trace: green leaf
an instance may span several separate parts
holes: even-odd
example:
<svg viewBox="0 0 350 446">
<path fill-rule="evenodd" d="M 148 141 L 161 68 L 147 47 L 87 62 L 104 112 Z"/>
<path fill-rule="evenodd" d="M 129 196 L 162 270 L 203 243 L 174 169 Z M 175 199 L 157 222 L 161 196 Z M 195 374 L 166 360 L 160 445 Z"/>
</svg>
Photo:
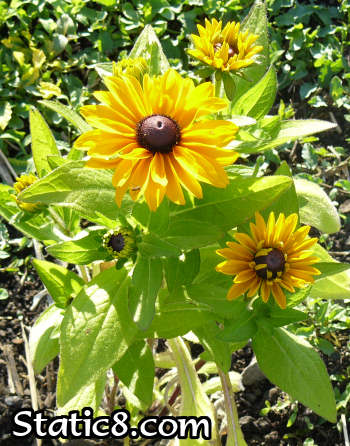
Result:
<svg viewBox="0 0 350 446">
<path fill-rule="evenodd" d="M 56 101 L 42 100 L 37 101 L 42 104 L 46 107 L 56 112 L 63 117 L 69 122 L 73 125 L 82 133 L 86 132 L 92 129 L 92 127 L 79 115 L 70 108 Z"/>
<path fill-rule="evenodd" d="M 200 221 L 187 218 L 175 218 L 170 221 L 169 229 L 165 232 L 162 235 L 163 240 L 185 250 L 197 248 L 211 244 L 217 240 L 223 238 L 225 232 L 220 227 L 213 224 L 209 225 L 205 225 Z"/>
<path fill-rule="evenodd" d="M 217 335 L 218 339 L 225 341 L 232 342 L 240 342 L 247 341 L 254 336 L 257 330 L 256 319 L 255 313 L 250 310 L 246 307 L 246 302 L 245 307 L 241 307 L 241 311 L 232 318 L 226 321 L 225 322 L 224 327 Z"/>
<path fill-rule="evenodd" d="M 74 240 L 62 242 L 47 247 L 47 252 L 51 255 L 63 261 L 70 263 L 81 265 L 85 265 L 97 260 L 106 260 L 110 255 L 102 245 L 102 236 L 107 231 L 99 229 L 89 231 L 85 237 L 86 231 L 82 233 Z"/>
<path fill-rule="evenodd" d="M 281 327 L 293 323 L 302 321 L 308 318 L 307 314 L 301 311 L 290 308 L 282 309 L 276 306 L 274 306 L 269 314 L 267 319 L 272 325 L 276 327 Z"/>
<path fill-rule="evenodd" d="M 292 185 L 292 181 L 290 178 L 283 176 L 269 176 L 271 177 L 256 178 L 236 177 L 230 180 L 229 185 L 224 189 L 219 189 L 203 185 L 204 198 L 200 200 L 195 199 L 195 207 L 184 206 L 171 217 L 170 228 L 178 222 L 189 220 L 190 221 L 196 220 L 202 223 L 202 228 L 214 226 L 224 231 L 231 229 L 251 218 L 256 210 L 260 210 L 267 207 Z"/>
<path fill-rule="evenodd" d="M 322 278 L 312 285 L 310 296 L 315 298 L 338 299 L 348 299 L 350 294 L 350 271 L 344 271 L 324 278 Z M 313 254 L 320 258 L 322 262 L 338 264 L 327 252 L 326 250 L 319 245 L 316 245 L 313 250 Z M 318 267 L 318 264 L 315 264 L 315 267 Z"/>
<path fill-rule="evenodd" d="M 127 305 L 128 288 L 130 280 L 125 269 L 117 270 L 112 268 L 105 271 L 97 276 L 83 288 L 67 309 L 62 323 L 60 340 L 61 350 L 61 359 L 57 387 L 57 403 L 60 407 L 64 406 L 84 388 L 102 378 L 110 367 L 121 358 L 133 341 L 137 332 L 137 328 L 130 317 Z"/>
<path fill-rule="evenodd" d="M 126 385 L 129 391 L 136 396 L 141 403 L 141 407 L 145 410 L 150 406 L 152 402 L 154 378 L 155 374 L 155 367 L 152 353 L 146 341 L 137 341 L 130 346 L 126 352 L 113 366 L 113 370 L 121 381 Z"/>
<path fill-rule="evenodd" d="M 332 422 L 336 422 L 336 407 L 334 394 L 326 368 L 319 356 L 305 340 L 292 334 L 285 330 L 280 328 L 267 328 L 261 327 L 253 339 L 253 348 L 257 358 L 260 368 L 270 381 L 276 385 L 319 415 Z"/>
<path fill-rule="evenodd" d="M 325 121 L 314 119 L 308 119 L 306 120 L 291 120 L 281 121 L 280 128 L 277 136 L 272 140 L 262 140 L 256 139 L 255 141 L 242 143 L 235 148 L 237 151 L 247 153 L 257 153 L 283 145 L 284 143 L 294 141 L 313 134 L 331 129 L 337 126 L 335 124 Z"/>
<path fill-rule="evenodd" d="M 205 305 L 197 304 L 184 297 L 183 291 L 180 287 L 177 294 L 167 295 L 167 290 L 161 290 L 156 305 L 156 311 L 155 316 L 148 330 L 139 332 L 137 336 L 138 339 L 153 338 L 164 338 L 168 339 L 186 334 L 197 326 L 201 326 L 209 322 L 214 320 L 214 316 L 210 309 Z"/>
<path fill-rule="evenodd" d="M 79 389 L 79 391 L 68 401 L 64 405 L 60 406 L 58 405 L 57 411 L 54 413 L 59 416 L 63 415 L 67 415 L 70 411 L 75 410 L 81 411 L 84 407 L 88 407 L 93 410 L 94 414 L 98 414 L 98 412 L 101 402 L 105 388 L 107 375 L 103 375 L 94 382 L 90 384 Z"/>
<path fill-rule="evenodd" d="M 44 311 L 35 322 L 30 332 L 29 343 L 31 359 L 35 373 L 40 373 L 47 364 L 59 354 L 59 329 L 63 318 L 64 312 L 63 310 L 55 305 L 52 305 Z"/>
<path fill-rule="evenodd" d="M 46 261 L 37 259 L 33 259 L 32 262 L 40 278 L 58 307 L 65 308 L 69 303 L 70 299 L 74 298 L 81 289 L 84 284 L 84 280 L 76 274 L 60 265 Z"/>
<path fill-rule="evenodd" d="M 134 320 L 141 330 L 146 330 L 150 325 L 154 317 L 155 311 L 155 303 L 163 278 L 163 272 L 161 260 L 156 258 L 155 259 L 139 256 L 133 273 L 132 282 L 132 287 L 130 290 L 129 305 L 131 314 Z"/>
<path fill-rule="evenodd" d="M 201 345 L 205 348 L 205 353 L 209 356 L 209 360 L 214 361 L 221 370 L 226 373 L 230 370 L 231 366 L 231 360 L 232 354 L 236 349 L 244 346 L 244 343 L 237 344 L 226 342 L 219 339 L 217 337 L 221 330 L 220 330 L 215 321 L 214 323 L 208 324 L 202 327 L 196 327 L 193 331 L 200 341 Z M 203 354 L 200 356 L 203 357 Z"/>
<path fill-rule="evenodd" d="M 259 119 L 265 116 L 270 110 L 275 100 L 277 89 L 277 77 L 274 68 L 271 66 L 267 72 L 261 80 L 251 88 L 236 101 L 232 109 L 232 115 L 238 115 L 249 116 L 255 119 Z"/>
<path fill-rule="evenodd" d="M 326 277 L 331 276 L 335 274 L 341 273 L 346 270 L 350 269 L 350 264 L 348 263 L 343 263 L 337 262 L 333 261 L 335 262 L 320 262 L 314 265 L 321 272 L 321 276 L 315 276 L 315 281 L 320 280 Z"/>
<path fill-rule="evenodd" d="M 4 288 L 0 288 L 0 300 L 5 300 L 7 299 L 9 295 L 7 290 Z"/>
<path fill-rule="evenodd" d="M 60 236 L 54 229 L 54 225 L 51 219 L 42 212 L 38 213 L 27 213 L 20 211 L 17 205 L 9 192 L 13 191 L 15 190 L 11 187 L 0 183 L 0 215 L 14 227 L 25 235 L 32 238 L 42 241 L 60 241 Z"/>
<path fill-rule="evenodd" d="M 235 93 L 236 89 L 235 82 L 235 77 L 229 73 L 225 72 L 222 73 L 222 78 L 224 86 L 225 93 L 228 99 L 231 100 L 234 98 Z"/>
<path fill-rule="evenodd" d="M 302 179 L 295 179 L 295 185 L 299 203 L 299 210 L 301 222 L 315 227 L 325 233 L 331 233 L 338 232 L 341 226 L 339 216 L 335 207 L 330 199 L 320 186 L 313 182 Z"/>
<path fill-rule="evenodd" d="M 58 149 L 54 138 L 45 120 L 37 109 L 34 108 L 30 110 L 29 117 L 30 128 L 32 144 L 32 153 L 34 162 L 38 176 L 42 177 L 51 170 L 50 166 L 47 160 L 48 155 L 61 155 Z"/>
<path fill-rule="evenodd" d="M 191 284 L 193 280 L 199 272 L 200 262 L 200 255 L 198 248 L 185 253 L 182 261 L 180 258 L 174 257 L 169 257 L 165 262 L 165 271 L 166 277 L 167 287 L 170 293 L 182 285 L 187 285 Z"/>
<path fill-rule="evenodd" d="M 181 250 L 176 246 L 166 241 L 159 237 L 154 234 L 147 234 L 142 237 L 142 242 L 138 243 L 138 249 L 140 253 L 144 256 L 155 257 L 161 257 L 178 256 L 181 254 Z"/>
<path fill-rule="evenodd" d="M 10 103 L 9 102 L 5 102 L 5 103 L 0 104 L 0 129 L 4 131 L 8 124 L 11 119 L 12 115 L 12 108 Z"/>
<path fill-rule="evenodd" d="M 74 209 L 81 215 L 93 221 L 98 218 L 97 212 L 102 212 L 104 216 L 115 220 L 119 214 L 120 210 L 115 202 L 115 190 L 112 184 L 112 171 L 103 169 L 95 169 L 83 167 L 85 162 L 77 161 L 72 161 L 53 171 L 51 173 L 35 183 L 20 194 L 20 199 L 27 202 L 35 202 L 39 201 L 46 204 L 53 204 Z M 121 209 L 126 210 L 131 202 L 124 199 Z"/>
<path fill-rule="evenodd" d="M 136 41 L 129 55 L 130 58 L 144 57 L 147 61 L 150 57 L 150 53 L 149 48 L 152 49 L 152 45 L 155 44 L 158 46 L 159 52 L 159 60 L 160 58 L 159 67 L 161 72 L 163 73 L 170 68 L 169 63 L 164 53 L 160 42 L 154 30 L 151 25 L 146 25 L 144 29 L 139 36 Z"/>
<path fill-rule="evenodd" d="M 242 23 L 241 32 L 248 31 L 259 36 L 255 43 L 257 45 L 262 45 L 263 49 L 255 58 L 259 63 L 254 63 L 249 67 L 242 69 L 242 71 L 244 78 L 238 77 L 236 83 L 236 93 L 232 102 L 235 103 L 237 99 L 259 81 L 265 74 L 270 64 L 269 59 L 269 40 L 268 36 L 266 8 L 265 2 L 257 0 L 254 4 L 249 13 Z"/>
</svg>

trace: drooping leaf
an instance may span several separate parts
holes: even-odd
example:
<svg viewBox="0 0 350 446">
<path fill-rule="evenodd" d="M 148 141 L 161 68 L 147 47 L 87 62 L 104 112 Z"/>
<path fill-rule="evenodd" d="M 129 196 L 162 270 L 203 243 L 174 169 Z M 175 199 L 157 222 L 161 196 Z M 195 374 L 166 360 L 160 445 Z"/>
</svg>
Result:
<svg viewBox="0 0 350 446">
<path fill-rule="evenodd" d="M 130 290 L 129 302 L 130 312 L 134 320 L 141 330 L 146 330 L 152 322 L 155 312 L 155 303 L 163 278 L 163 272 L 161 260 L 157 258 L 152 258 L 139 256 L 133 273 L 132 284 L 133 285 Z"/>
<path fill-rule="evenodd" d="M 184 254 L 184 259 L 182 260 L 176 257 L 170 257 L 166 259 L 165 264 L 165 270 L 167 285 L 168 290 L 171 292 L 177 288 L 182 285 L 187 285 L 191 284 L 196 275 L 198 274 L 200 265 L 200 255 L 198 249 L 194 249 Z"/>
<path fill-rule="evenodd" d="M 35 322 L 30 332 L 29 344 L 31 359 L 35 373 L 40 373 L 47 364 L 59 354 L 59 328 L 63 319 L 64 311 L 55 305 L 52 305 L 44 311 Z"/>
<path fill-rule="evenodd" d="M 148 408 L 152 402 L 154 378 L 155 374 L 155 367 L 152 353 L 146 341 L 137 341 L 130 346 L 126 352 L 113 366 L 113 370 L 121 381 L 127 386 L 129 391 L 138 398 L 144 410 Z"/>
</svg>

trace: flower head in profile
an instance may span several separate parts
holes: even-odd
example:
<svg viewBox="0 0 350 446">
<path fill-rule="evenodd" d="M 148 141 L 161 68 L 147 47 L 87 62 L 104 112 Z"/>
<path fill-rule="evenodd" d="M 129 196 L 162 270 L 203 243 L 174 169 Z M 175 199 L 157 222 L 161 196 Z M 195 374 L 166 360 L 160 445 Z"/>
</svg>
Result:
<svg viewBox="0 0 350 446">
<path fill-rule="evenodd" d="M 185 200 L 182 187 L 197 198 L 202 198 L 201 181 L 224 189 L 229 182 L 223 166 L 233 163 L 238 157 L 238 153 L 223 148 L 234 139 L 237 128 L 233 123 L 224 120 L 202 119 L 207 115 L 226 108 L 227 104 L 225 100 L 215 97 L 213 85 L 208 82 L 195 86 L 192 80 L 183 78 L 175 70 L 168 70 L 165 74 L 155 77 L 144 74 L 142 85 L 134 76 L 110 77 L 105 79 L 108 91 L 98 91 L 93 94 L 103 104 L 83 106 L 81 111 L 87 122 L 96 128 L 80 136 L 75 143 L 76 148 L 86 149 L 91 158 L 86 162 L 89 167 L 114 169 L 113 184 L 116 190 L 116 201 L 119 206 L 126 191 L 129 190 L 132 199 L 136 200 L 143 195 L 150 209 L 155 211 L 165 196 L 177 204 L 184 204 Z"/>
<path fill-rule="evenodd" d="M 17 177 L 13 187 L 14 187 L 16 194 L 14 198 L 18 206 L 23 210 L 30 212 L 36 212 L 42 208 L 42 203 L 27 203 L 20 200 L 17 197 L 21 192 L 30 186 L 38 180 L 36 176 L 32 174 L 24 174 L 19 177 Z"/>
<path fill-rule="evenodd" d="M 250 223 L 251 236 L 244 233 L 235 233 L 236 242 L 227 242 L 227 248 L 217 250 L 217 253 L 227 259 L 216 267 L 217 271 L 230 275 L 235 275 L 234 282 L 227 295 L 227 300 L 232 300 L 247 292 L 247 297 L 254 297 L 259 291 L 264 302 L 267 302 L 271 293 L 281 309 L 286 308 L 286 298 L 284 289 L 295 293 L 295 287 L 302 288 L 307 284 L 315 282 L 313 276 L 320 274 L 319 270 L 311 266 L 320 260 L 309 251 L 317 243 L 317 238 L 306 238 L 311 227 L 303 226 L 296 230 L 298 219 L 297 214 L 292 214 L 287 217 L 281 213 L 276 222 L 274 213 L 270 212 L 267 224 L 257 211 L 255 215 L 256 223 Z"/>
<path fill-rule="evenodd" d="M 195 48 L 188 53 L 195 58 L 216 69 L 223 71 L 237 71 L 254 63 L 254 56 L 261 51 L 264 47 L 254 44 L 259 36 L 245 31 L 240 31 L 240 22 L 228 22 L 222 30 L 222 22 L 214 19 L 211 22 L 206 18 L 204 27 L 200 25 L 197 26 L 199 35 L 191 35 Z"/>
<path fill-rule="evenodd" d="M 104 234 L 102 242 L 103 246 L 113 258 L 117 259 L 121 258 L 123 259 L 127 258 L 131 256 L 135 250 L 135 241 L 133 233 L 130 229 L 124 228 L 117 228 L 110 230 Z"/>
</svg>

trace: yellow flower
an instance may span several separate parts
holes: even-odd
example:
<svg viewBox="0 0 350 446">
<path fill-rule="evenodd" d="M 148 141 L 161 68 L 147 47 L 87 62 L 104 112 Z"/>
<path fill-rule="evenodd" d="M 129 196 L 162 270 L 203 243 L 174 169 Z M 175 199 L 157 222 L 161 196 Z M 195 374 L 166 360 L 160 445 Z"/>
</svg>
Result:
<svg viewBox="0 0 350 446">
<path fill-rule="evenodd" d="M 147 71 L 147 63 L 145 59 L 141 57 L 135 59 L 129 58 L 123 59 L 117 63 L 113 63 L 113 76 L 120 77 L 124 75 L 135 76 L 140 82 L 143 76 Z"/>
<path fill-rule="evenodd" d="M 38 180 L 38 179 L 35 175 L 31 174 L 25 174 L 18 177 L 16 178 L 16 182 L 14 183 L 14 187 L 16 194 L 14 198 L 17 204 L 21 209 L 26 211 L 29 212 L 34 212 L 42 208 L 42 204 L 40 203 L 26 203 L 22 201 L 17 198 L 17 195 Z"/>
<path fill-rule="evenodd" d="M 116 202 L 120 206 L 125 192 L 129 189 L 133 201 L 143 195 L 151 210 L 156 210 L 165 196 L 177 204 L 184 204 L 185 200 L 182 187 L 198 198 L 202 198 L 202 189 L 199 181 L 223 188 L 229 183 L 223 166 L 233 163 L 239 157 L 235 151 L 222 149 L 234 138 L 237 128 L 233 123 L 223 120 L 198 119 L 227 107 L 227 102 L 214 96 L 214 86 L 209 82 L 196 86 L 191 79 L 184 79 L 175 70 L 169 70 L 164 74 L 157 77 L 144 76 L 142 86 L 134 76 L 110 77 L 104 79 L 109 91 L 98 91 L 93 94 L 103 104 L 83 106 L 81 112 L 89 124 L 96 128 L 80 136 L 75 143 L 75 147 L 87 150 L 91 157 L 87 162 L 87 166 L 95 168 L 114 168 L 113 184 L 116 189 Z"/>
<path fill-rule="evenodd" d="M 222 71 L 237 71 L 254 63 L 254 56 L 262 50 L 262 46 L 254 45 L 259 36 L 254 34 L 249 33 L 249 31 L 240 31 L 240 22 L 228 22 L 222 30 L 222 22 L 215 19 L 211 21 L 205 19 L 205 27 L 197 25 L 199 36 L 191 34 L 195 49 L 188 51 L 192 56 L 213 67 Z"/>
<path fill-rule="evenodd" d="M 291 292 L 296 292 L 294 287 L 303 288 L 306 284 L 314 282 L 313 276 L 321 273 L 311 265 L 319 261 L 317 257 L 311 255 L 310 248 L 317 243 L 317 238 L 306 238 L 311 227 L 303 226 L 295 231 L 298 219 L 297 214 L 291 214 L 286 218 L 284 214 L 280 213 L 276 222 L 274 212 L 270 212 L 267 225 L 262 217 L 257 211 L 255 217 L 256 223 L 250 223 L 251 236 L 244 233 L 235 233 L 236 242 L 227 242 L 227 248 L 217 250 L 218 254 L 228 259 L 216 266 L 216 270 L 229 275 L 235 275 L 234 282 L 227 295 L 228 300 L 234 299 L 247 292 L 248 298 L 256 295 L 259 289 L 263 301 L 267 302 L 271 293 L 278 304 L 282 309 L 286 308 L 286 297 L 283 291 L 284 288 Z"/>
</svg>

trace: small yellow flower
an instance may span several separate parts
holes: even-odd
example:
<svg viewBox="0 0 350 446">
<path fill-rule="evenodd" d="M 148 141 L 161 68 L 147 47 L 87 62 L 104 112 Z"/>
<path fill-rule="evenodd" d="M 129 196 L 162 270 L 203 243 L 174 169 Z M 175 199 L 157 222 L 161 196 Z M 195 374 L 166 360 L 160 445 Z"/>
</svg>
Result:
<svg viewBox="0 0 350 446">
<path fill-rule="evenodd" d="M 135 250 L 135 240 L 132 231 L 128 229 L 124 228 L 117 228 L 111 230 L 104 234 L 102 242 L 103 246 L 109 253 L 112 257 L 116 259 L 122 258 L 124 259 L 130 257 Z"/>
<path fill-rule="evenodd" d="M 141 57 L 133 59 L 129 58 L 123 59 L 117 63 L 113 63 L 113 76 L 118 77 L 125 75 L 134 76 L 141 82 L 143 76 L 147 71 L 147 63 L 145 59 Z"/>
<path fill-rule="evenodd" d="M 259 36 L 245 31 L 240 31 L 240 22 L 228 22 L 222 30 L 222 22 L 214 19 L 211 22 L 206 18 L 204 27 L 200 25 L 197 26 L 199 35 L 191 34 L 195 49 L 189 50 L 189 54 L 216 69 L 223 71 L 237 71 L 254 63 L 254 56 L 261 51 L 264 47 L 254 44 Z"/>
<path fill-rule="evenodd" d="M 234 138 L 238 128 L 233 123 L 224 120 L 200 119 L 227 107 L 227 101 L 215 97 L 214 86 L 209 82 L 195 86 L 192 80 L 183 78 L 174 70 L 169 69 L 164 75 L 152 77 L 145 73 L 142 84 L 134 76 L 112 77 L 105 78 L 105 82 L 109 91 L 98 91 L 93 94 L 103 104 L 83 106 L 81 111 L 87 122 L 96 128 L 80 136 L 75 143 L 75 147 L 86 150 L 91 157 L 87 162 L 87 167 L 114 169 L 113 184 L 116 189 L 116 201 L 119 207 L 128 188 L 133 201 L 143 195 L 150 209 L 157 210 L 165 195 L 176 204 L 186 204 L 182 187 L 197 198 L 202 198 L 201 181 L 224 189 L 228 183 L 228 178 L 223 167 L 232 163 L 238 158 L 238 152 L 224 149 Z"/>
<path fill-rule="evenodd" d="M 31 174 L 25 174 L 18 177 L 16 178 L 16 182 L 14 183 L 14 187 L 16 194 L 14 198 L 17 204 L 21 209 L 26 211 L 29 212 L 34 212 L 42 208 L 42 204 L 40 203 L 26 203 L 22 201 L 17 198 L 17 195 L 38 180 L 38 179 L 35 175 Z"/>
<path fill-rule="evenodd" d="M 313 275 L 319 275 L 321 271 L 311 266 L 320 260 L 316 257 L 311 255 L 310 248 L 317 243 L 317 238 L 306 238 L 311 226 L 303 226 L 295 231 L 298 220 L 297 214 L 292 214 L 287 217 L 281 212 L 276 222 L 274 212 L 270 212 L 267 225 L 260 213 L 256 212 L 255 217 L 256 223 L 250 223 L 251 236 L 244 233 L 235 233 L 236 242 L 227 242 L 228 248 L 220 249 L 215 252 L 228 259 L 216 266 L 217 271 L 230 275 L 235 275 L 234 282 L 227 295 L 228 300 L 234 299 L 247 292 L 247 297 L 253 297 L 260 291 L 263 301 L 267 302 L 271 293 L 282 310 L 286 308 L 286 297 L 283 288 L 291 292 L 296 292 L 294 287 L 303 288 L 306 284 L 314 282 Z"/>
</svg>

